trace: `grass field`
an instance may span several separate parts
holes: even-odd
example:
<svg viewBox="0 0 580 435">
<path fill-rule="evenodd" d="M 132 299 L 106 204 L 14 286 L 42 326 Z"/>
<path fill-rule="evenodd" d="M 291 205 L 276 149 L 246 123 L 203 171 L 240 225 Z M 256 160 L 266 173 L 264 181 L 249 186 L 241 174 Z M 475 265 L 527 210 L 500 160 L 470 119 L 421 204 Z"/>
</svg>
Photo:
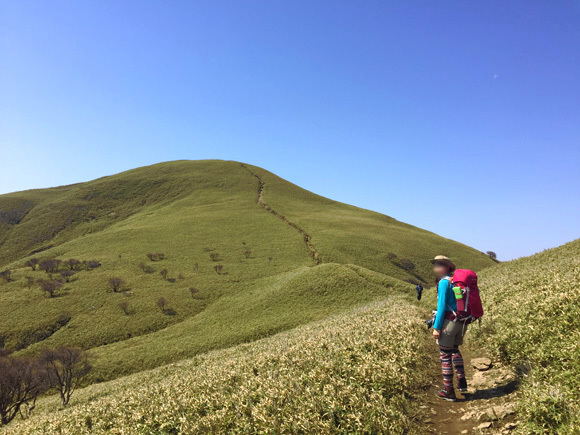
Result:
<svg viewBox="0 0 580 435">
<path fill-rule="evenodd" d="M 234 162 L 212 161 L 179 161 L 151 166 L 77 185 L 0 195 L 0 263 L 3 269 L 11 269 L 13 281 L 0 284 L 3 302 L 0 306 L 0 345 L 31 355 L 45 347 L 65 344 L 90 349 L 95 358 L 91 381 L 101 381 L 189 357 L 199 353 L 265 337 L 340 312 L 358 304 L 375 300 L 388 294 L 387 287 L 412 293 L 409 281 L 429 280 L 429 258 L 438 253 L 452 254 L 459 263 L 478 269 L 494 264 L 485 255 L 469 247 L 376 213 L 326 199 L 301 189 L 260 168 Z M 46 273 L 26 267 L 24 262 L 33 257 L 100 261 L 102 267 L 78 271 L 54 298 L 47 297 L 35 283 L 28 289 L 26 279 L 46 278 Z M 112 292 L 107 283 L 112 276 L 125 279 L 124 292 Z M 321 263 L 317 267 L 305 238 L 306 233 Z M 415 270 L 405 270 L 400 263 L 404 257 L 416 264 Z M 165 253 L 163 261 L 149 261 L 147 253 Z M 160 311 L 155 302 L 162 297 L 168 301 L 168 310 Z M 129 302 L 128 315 L 118 305 L 123 302 Z M 145 273 L 140 266 L 143 261 L 152 273 Z M 160 273 L 165 268 L 169 272 L 165 280 Z M 257 202 L 261 187 L 263 204 Z M 192 297 L 191 286 L 199 290 Z M 391 251 L 397 258 L 387 258 Z M 220 274 L 213 268 L 222 266 Z"/>
<path fill-rule="evenodd" d="M 410 403 L 410 398 L 424 389 L 428 381 L 424 367 L 427 344 L 424 327 L 419 320 L 424 312 L 409 303 L 409 298 L 393 294 L 390 299 L 353 309 L 346 313 L 253 343 L 208 353 L 189 360 L 83 389 L 76 394 L 70 407 L 65 410 L 58 410 L 58 402 L 52 398 L 41 399 L 33 418 L 9 425 L 6 433 L 23 434 L 52 433 L 69 434 L 110 433 L 114 434 L 241 433 L 415 433 L 421 430 L 422 409 Z M 400 306 L 408 305 L 406 318 L 400 317 Z"/>
<path fill-rule="evenodd" d="M 482 332 L 478 340 L 501 359 L 521 368 L 523 375 L 521 388 L 524 399 L 520 404 L 520 433 L 544 433 L 577 434 L 580 426 L 580 239 L 562 246 L 487 269 L 480 274 L 486 311 Z"/>
</svg>

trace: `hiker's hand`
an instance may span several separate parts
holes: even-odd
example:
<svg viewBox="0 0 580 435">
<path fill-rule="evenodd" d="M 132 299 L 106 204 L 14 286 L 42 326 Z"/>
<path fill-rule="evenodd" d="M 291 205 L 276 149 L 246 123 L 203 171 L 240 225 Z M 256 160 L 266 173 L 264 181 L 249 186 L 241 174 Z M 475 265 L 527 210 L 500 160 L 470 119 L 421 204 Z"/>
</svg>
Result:
<svg viewBox="0 0 580 435">
<path fill-rule="evenodd" d="M 433 330 L 433 335 L 434 339 L 439 339 L 440 337 L 440 331 L 436 329 Z"/>
</svg>

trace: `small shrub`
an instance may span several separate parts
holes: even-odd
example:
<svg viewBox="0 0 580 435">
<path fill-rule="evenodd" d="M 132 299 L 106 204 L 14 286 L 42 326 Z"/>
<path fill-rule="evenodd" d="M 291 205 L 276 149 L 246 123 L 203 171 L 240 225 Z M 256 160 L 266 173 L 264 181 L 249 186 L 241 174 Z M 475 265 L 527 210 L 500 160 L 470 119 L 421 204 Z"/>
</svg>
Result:
<svg viewBox="0 0 580 435">
<path fill-rule="evenodd" d="M 84 262 L 86 270 L 89 271 L 97 268 L 101 266 L 101 264 L 99 261 L 95 260 L 90 260 L 85 262 Z"/>
<path fill-rule="evenodd" d="M 120 302 L 118 305 L 124 313 L 125 315 L 129 315 L 129 302 L 125 300 L 125 301 Z"/>
<path fill-rule="evenodd" d="M 147 265 L 143 262 L 142 261 L 139 265 L 139 266 L 144 273 L 150 274 L 155 272 L 155 270 L 152 266 L 148 265 Z"/>
<path fill-rule="evenodd" d="M 113 277 L 108 280 L 108 282 L 109 288 L 114 292 L 120 292 L 125 283 L 123 279 L 119 277 Z"/>
<path fill-rule="evenodd" d="M 160 273 L 162 277 L 162 278 L 166 280 L 168 275 L 168 269 L 162 269 L 160 272 Z"/>
<path fill-rule="evenodd" d="M 69 269 L 70 270 L 64 270 L 60 272 L 61 277 L 68 283 L 72 277 L 75 273 L 74 271 Z"/>
<path fill-rule="evenodd" d="M 415 265 L 414 262 L 409 259 L 404 258 L 400 260 L 401 267 L 404 269 L 408 271 L 411 271 L 415 269 Z"/>
<path fill-rule="evenodd" d="M 67 259 L 66 263 L 71 271 L 76 270 L 77 270 L 81 267 L 82 263 L 81 261 L 77 259 L 72 258 L 68 260 Z"/>
<path fill-rule="evenodd" d="M 57 259 L 48 259 L 40 262 L 38 267 L 42 270 L 48 274 L 55 273 L 58 269 L 59 266 L 62 261 Z"/>
<path fill-rule="evenodd" d="M 271 263 L 273 259 L 274 258 L 270 256 L 269 258 L 268 256 L 268 260 L 270 264 Z"/>
<path fill-rule="evenodd" d="M 0 273 L 0 277 L 6 282 L 11 282 L 12 280 L 11 276 L 12 274 L 11 270 L 7 269 L 1 272 Z"/>
<path fill-rule="evenodd" d="M 497 258 L 497 256 L 495 252 L 491 251 L 487 251 L 486 253 L 492 260 L 496 260 Z"/>
<path fill-rule="evenodd" d="M 35 278 L 30 276 L 27 276 L 25 277 L 26 281 L 26 285 L 28 289 L 30 289 L 34 286 L 35 282 Z"/>
<path fill-rule="evenodd" d="M 247 249 L 249 250 L 245 250 L 244 253 L 244 255 L 246 259 L 249 259 L 251 255 L 251 250 Z"/>
<path fill-rule="evenodd" d="M 151 261 L 160 261 L 164 259 L 165 257 L 163 253 L 148 253 L 147 256 L 150 260 Z"/>
<path fill-rule="evenodd" d="M 198 289 L 194 287 L 190 287 L 189 290 L 191 295 L 193 299 L 195 299 L 195 295 L 200 292 L 199 291 Z"/>
<path fill-rule="evenodd" d="M 397 255 L 395 253 L 391 252 L 390 252 L 387 254 L 387 258 L 391 261 L 393 261 L 397 259 Z"/>
<path fill-rule="evenodd" d="M 219 261 L 219 253 L 215 252 L 211 252 L 209 255 L 211 260 L 214 261 Z"/>
<path fill-rule="evenodd" d="M 218 275 L 219 274 L 222 272 L 224 266 L 220 264 L 218 264 L 214 266 L 214 269 Z"/>
<path fill-rule="evenodd" d="M 166 309 L 167 309 L 168 303 L 167 299 L 163 297 L 160 297 L 156 302 L 156 304 L 163 313 L 165 313 Z"/>
<path fill-rule="evenodd" d="M 63 284 L 63 280 L 39 280 L 38 282 L 42 291 L 43 291 L 47 294 L 52 298 L 58 290 L 62 288 Z"/>
<path fill-rule="evenodd" d="M 27 260 L 25 264 L 25 266 L 29 267 L 33 270 L 31 271 L 36 271 L 38 265 L 40 261 L 36 258 L 32 258 L 28 260 Z"/>
</svg>

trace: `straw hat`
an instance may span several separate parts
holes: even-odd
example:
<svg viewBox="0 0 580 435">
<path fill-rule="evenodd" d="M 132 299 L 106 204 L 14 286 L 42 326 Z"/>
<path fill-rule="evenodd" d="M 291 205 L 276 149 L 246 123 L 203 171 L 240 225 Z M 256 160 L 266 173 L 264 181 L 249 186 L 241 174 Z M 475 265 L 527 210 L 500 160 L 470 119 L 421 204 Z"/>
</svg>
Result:
<svg viewBox="0 0 580 435">
<path fill-rule="evenodd" d="M 454 263 L 447 257 L 443 255 L 437 255 L 437 256 L 430 260 L 432 264 L 439 263 L 445 264 L 449 266 L 450 267 L 450 271 L 453 272 L 457 269 Z"/>
</svg>

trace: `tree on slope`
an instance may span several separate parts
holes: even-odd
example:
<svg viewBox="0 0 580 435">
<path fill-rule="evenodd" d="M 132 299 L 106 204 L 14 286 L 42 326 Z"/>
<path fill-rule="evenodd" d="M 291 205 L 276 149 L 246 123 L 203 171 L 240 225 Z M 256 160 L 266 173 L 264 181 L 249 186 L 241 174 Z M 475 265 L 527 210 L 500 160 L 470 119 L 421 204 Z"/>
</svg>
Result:
<svg viewBox="0 0 580 435">
<path fill-rule="evenodd" d="M 2 426 L 7 424 L 14 419 L 24 405 L 28 405 L 30 409 L 34 408 L 36 399 L 45 389 L 46 385 L 40 373 L 39 367 L 37 363 L 30 359 L 20 358 L 9 356 L 0 357 L 0 422 Z"/>
<path fill-rule="evenodd" d="M 88 374 L 92 368 L 87 356 L 83 349 L 62 347 L 57 349 L 48 349 L 43 352 L 39 359 L 49 386 L 56 389 L 59 392 L 63 406 L 66 406 L 69 402 L 72 394 L 78 385 L 80 380 Z"/>
</svg>

